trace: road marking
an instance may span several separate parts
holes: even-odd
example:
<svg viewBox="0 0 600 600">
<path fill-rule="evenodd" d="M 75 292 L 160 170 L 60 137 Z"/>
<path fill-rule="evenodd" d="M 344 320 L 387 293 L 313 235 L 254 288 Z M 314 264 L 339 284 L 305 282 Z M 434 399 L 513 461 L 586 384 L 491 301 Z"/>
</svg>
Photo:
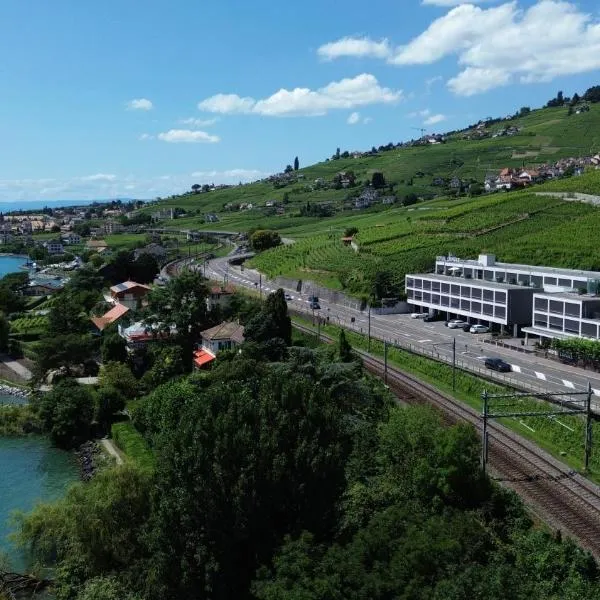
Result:
<svg viewBox="0 0 600 600">
<path fill-rule="evenodd" d="M 424 339 L 422 340 L 418 340 L 418 343 L 423 343 L 429 342 L 433 341 L 429 339 Z"/>
<path fill-rule="evenodd" d="M 547 379 L 545 374 L 540 372 L 535 372 L 536 377 L 539 379 L 546 381 Z"/>
<path fill-rule="evenodd" d="M 600 396 L 600 389 L 598 389 L 592 388 L 592 391 L 594 395 L 599 396 Z"/>
<path fill-rule="evenodd" d="M 566 380 L 563 379 L 562 381 L 565 387 L 567 387 L 571 389 L 575 389 L 575 386 L 573 382 Z"/>
<path fill-rule="evenodd" d="M 514 372 L 521 373 L 522 371 L 520 366 L 519 365 L 511 364 L 511 367 Z"/>
<path fill-rule="evenodd" d="M 477 358 L 477 360 L 484 360 L 488 357 L 484 356 L 479 356 L 475 358 Z"/>
</svg>

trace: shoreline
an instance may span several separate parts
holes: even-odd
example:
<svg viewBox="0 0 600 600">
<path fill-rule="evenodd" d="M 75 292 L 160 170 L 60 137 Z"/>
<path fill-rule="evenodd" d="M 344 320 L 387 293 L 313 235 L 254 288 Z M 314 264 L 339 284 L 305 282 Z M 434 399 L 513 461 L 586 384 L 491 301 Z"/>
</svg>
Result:
<svg viewBox="0 0 600 600">
<path fill-rule="evenodd" d="M 29 390 L 21 388 L 4 383 L 0 383 L 0 395 L 8 396 L 24 400 L 28 403 L 31 393 Z M 0 406 L 12 406 L 18 403 L 2 403 Z"/>
</svg>

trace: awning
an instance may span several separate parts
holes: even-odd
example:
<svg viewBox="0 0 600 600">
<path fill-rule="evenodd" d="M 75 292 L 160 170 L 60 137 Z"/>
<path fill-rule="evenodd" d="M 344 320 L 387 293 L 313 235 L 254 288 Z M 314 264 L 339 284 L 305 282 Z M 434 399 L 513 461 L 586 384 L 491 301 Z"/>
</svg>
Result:
<svg viewBox="0 0 600 600">
<path fill-rule="evenodd" d="M 194 363 L 197 367 L 201 367 L 207 364 L 215 359 L 215 356 L 204 350 L 194 351 Z"/>
</svg>

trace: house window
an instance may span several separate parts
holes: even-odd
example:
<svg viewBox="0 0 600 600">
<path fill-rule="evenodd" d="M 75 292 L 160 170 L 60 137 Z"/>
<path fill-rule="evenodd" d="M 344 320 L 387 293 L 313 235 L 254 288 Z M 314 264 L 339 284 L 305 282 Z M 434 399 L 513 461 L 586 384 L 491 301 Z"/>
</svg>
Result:
<svg viewBox="0 0 600 600">
<path fill-rule="evenodd" d="M 580 317 L 580 305 L 575 303 L 566 302 L 565 305 L 565 314 L 569 316 L 578 317 Z"/>
<path fill-rule="evenodd" d="M 540 310 L 547 311 L 548 309 L 548 300 L 543 298 L 535 298 L 535 303 L 534 301 L 535 308 L 536 310 Z"/>
</svg>

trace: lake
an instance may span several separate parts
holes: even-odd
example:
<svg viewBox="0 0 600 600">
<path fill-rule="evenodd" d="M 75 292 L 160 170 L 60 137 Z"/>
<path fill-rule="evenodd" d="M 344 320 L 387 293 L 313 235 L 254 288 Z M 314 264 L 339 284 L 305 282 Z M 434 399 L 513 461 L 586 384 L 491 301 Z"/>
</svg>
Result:
<svg viewBox="0 0 600 600">
<path fill-rule="evenodd" d="M 40 500 L 53 500 L 63 496 L 68 486 L 79 479 L 78 465 L 73 454 L 53 448 L 47 438 L 38 435 L 30 437 L 0 437 L 0 552 L 7 553 L 11 562 L 11 568 L 19 570 L 25 567 L 23 558 L 7 539 L 7 535 L 11 532 L 10 519 L 11 513 L 16 510 L 28 511 Z"/>
<path fill-rule="evenodd" d="M 27 262 L 27 258 L 19 256 L 0 256 L 0 278 L 9 273 L 23 271 L 19 268 Z"/>
</svg>

